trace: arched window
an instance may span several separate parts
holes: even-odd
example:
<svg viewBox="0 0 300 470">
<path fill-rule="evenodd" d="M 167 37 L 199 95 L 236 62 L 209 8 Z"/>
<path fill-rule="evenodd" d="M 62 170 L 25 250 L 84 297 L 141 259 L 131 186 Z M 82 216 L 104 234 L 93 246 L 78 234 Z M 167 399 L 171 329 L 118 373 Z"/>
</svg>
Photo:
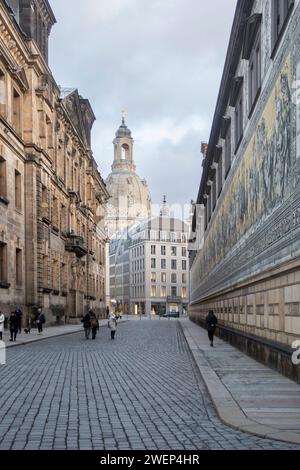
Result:
<svg viewBox="0 0 300 470">
<path fill-rule="evenodd" d="M 122 161 L 129 160 L 129 146 L 127 144 L 123 144 L 121 148 L 121 159 Z"/>
</svg>

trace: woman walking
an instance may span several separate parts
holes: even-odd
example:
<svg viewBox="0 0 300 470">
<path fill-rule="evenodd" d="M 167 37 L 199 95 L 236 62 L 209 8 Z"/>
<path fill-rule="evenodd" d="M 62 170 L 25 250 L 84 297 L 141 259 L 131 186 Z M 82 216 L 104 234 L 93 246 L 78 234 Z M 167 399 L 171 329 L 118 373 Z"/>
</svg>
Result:
<svg viewBox="0 0 300 470">
<path fill-rule="evenodd" d="M 85 337 L 88 341 L 90 336 L 91 330 L 91 319 L 90 314 L 88 311 L 81 321 L 83 323 L 83 327 L 85 332 Z"/>
<path fill-rule="evenodd" d="M 117 328 L 117 321 L 116 317 L 114 313 L 112 313 L 109 320 L 109 324 L 108 325 L 111 331 L 111 339 L 114 341 Z"/>
<path fill-rule="evenodd" d="M 211 310 L 206 318 L 206 322 L 208 331 L 208 335 L 210 342 L 211 347 L 215 346 L 214 345 L 214 336 L 216 331 L 217 323 L 218 325 L 218 320 L 213 311 Z"/>
<path fill-rule="evenodd" d="M 5 317 L 3 313 L 1 311 L 0 313 L 0 341 L 2 341 L 3 337 L 4 329 Z"/>
<path fill-rule="evenodd" d="M 43 313 L 42 309 L 39 309 L 38 313 L 38 317 L 36 322 L 38 327 L 38 333 L 41 334 L 43 333 L 43 325 L 44 325 L 46 321 L 45 316 Z"/>
</svg>

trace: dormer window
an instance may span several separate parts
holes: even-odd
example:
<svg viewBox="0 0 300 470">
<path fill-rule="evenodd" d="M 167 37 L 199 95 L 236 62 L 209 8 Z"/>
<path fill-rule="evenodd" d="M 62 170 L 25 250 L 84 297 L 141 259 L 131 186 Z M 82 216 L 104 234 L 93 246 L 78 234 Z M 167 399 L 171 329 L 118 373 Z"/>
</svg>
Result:
<svg viewBox="0 0 300 470">
<path fill-rule="evenodd" d="M 232 92 L 231 94 L 230 105 L 236 109 L 234 113 L 235 117 L 235 153 L 238 149 L 243 137 L 243 113 L 244 109 L 243 86 L 243 77 L 236 77 L 233 81 Z"/>
<path fill-rule="evenodd" d="M 243 49 L 243 59 L 248 60 L 249 62 L 249 105 L 250 115 L 251 115 L 260 92 L 261 86 L 261 26 L 262 14 L 255 14 L 250 17 L 249 16 L 245 30 Z"/>
<path fill-rule="evenodd" d="M 276 52 L 278 44 L 284 32 L 290 15 L 293 9 L 295 1 L 293 0 L 272 0 L 272 45 L 273 49 L 272 58 L 273 58 Z"/>
</svg>

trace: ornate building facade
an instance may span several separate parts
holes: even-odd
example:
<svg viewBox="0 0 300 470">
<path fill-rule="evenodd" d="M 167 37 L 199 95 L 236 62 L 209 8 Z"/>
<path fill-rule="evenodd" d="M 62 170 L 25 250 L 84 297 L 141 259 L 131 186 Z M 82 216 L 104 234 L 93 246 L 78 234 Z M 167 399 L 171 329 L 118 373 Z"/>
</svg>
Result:
<svg viewBox="0 0 300 470">
<path fill-rule="evenodd" d="M 89 306 L 94 308 L 98 314 L 105 314 L 105 252 L 104 207 L 109 196 L 104 182 L 98 171 L 91 149 L 91 131 L 95 116 L 88 100 L 81 97 L 76 89 L 63 89 L 58 87 L 48 66 L 48 39 L 55 17 L 47 0 L 0 0 L 0 309 L 6 314 L 18 304 L 26 315 L 34 315 L 37 307 L 42 307 L 49 323 L 75 319 L 81 316 Z"/>
<path fill-rule="evenodd" d="M 224 71 L 207 152 L 203 162 L 203 173 L 197 202 L 205 208 L 205 232 L 203 248 L 192 258 L 191 277 L 191 317 L 202 325 L 209 309 L 214 309 L 220 320 L 219 334 L 255 357 L 295 379 L 300 381 L 300 371 L 291 361 L 293 343 L 300 338 L 300 122 L 299 114 L 300 44 L 300 4 L 298 0 L 239 0 L 237 7 Z"/>
<path fill-rule="evenodd" d="M 126 228 L 151 216 L 151 197 L 146 180 L 139 177 L 136 172 L 136 167 L 133 156 L 133 150 L 134 142 L 130 129 L 126 126 L 124 116 L 121 125 L 116 133 L 114 143 L 114 161 L 112 167 L 112 172 L 108 177 L 106 181 L 107 188 L 111 197 L 107 205 L 107 211 L 106 220 L 109 238 L 117 236 Z"/>
</svg>

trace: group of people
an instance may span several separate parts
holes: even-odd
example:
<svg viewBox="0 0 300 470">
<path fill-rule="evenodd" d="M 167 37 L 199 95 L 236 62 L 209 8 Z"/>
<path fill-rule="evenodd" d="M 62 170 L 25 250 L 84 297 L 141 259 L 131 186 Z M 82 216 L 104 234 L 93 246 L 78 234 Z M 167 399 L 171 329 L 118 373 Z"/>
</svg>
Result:
<svg viewBox="0 0 300 470">
<path fill-rule="evenodd" d="M 91 334 L 92 332 L 92 340 L 95 340 L 99 329 L 99 322 L 94 311 L 89 310 L 82 319 L 82 321 L 86 339 L 89 340 Z M 114 340 L 116 334 L 118 321 L 122 318 L 121 314 L 118 312 L 114 312 L 110 313 L 107 310 L 108 318 L 109 316 L 108 323 L 108 327 L 111 333 L 111 339 Z"/>
<path fill-rule="evenodd" d="M 8 319 L 8 322 L 10 334 L 10 341 L 15 342 L 18 334 L 21 334 L 22 330 L 22 321 L 23 313 L 19 306 L 13 311 L 12 311 Z M 38 328 L 38 332 L 41 334 L 43 331 L 43 326 L 46 321 L 45 316 L 40 308 L 38 311 L 36 322 Z M 5 321 L 5 316 L 0 310 L 0 340 L 2 341 L 3 337 Z M 31 328 L 29 324 L 29 327 L 25 329 L 25 333 L 29 333 Z"/>
</svg>

